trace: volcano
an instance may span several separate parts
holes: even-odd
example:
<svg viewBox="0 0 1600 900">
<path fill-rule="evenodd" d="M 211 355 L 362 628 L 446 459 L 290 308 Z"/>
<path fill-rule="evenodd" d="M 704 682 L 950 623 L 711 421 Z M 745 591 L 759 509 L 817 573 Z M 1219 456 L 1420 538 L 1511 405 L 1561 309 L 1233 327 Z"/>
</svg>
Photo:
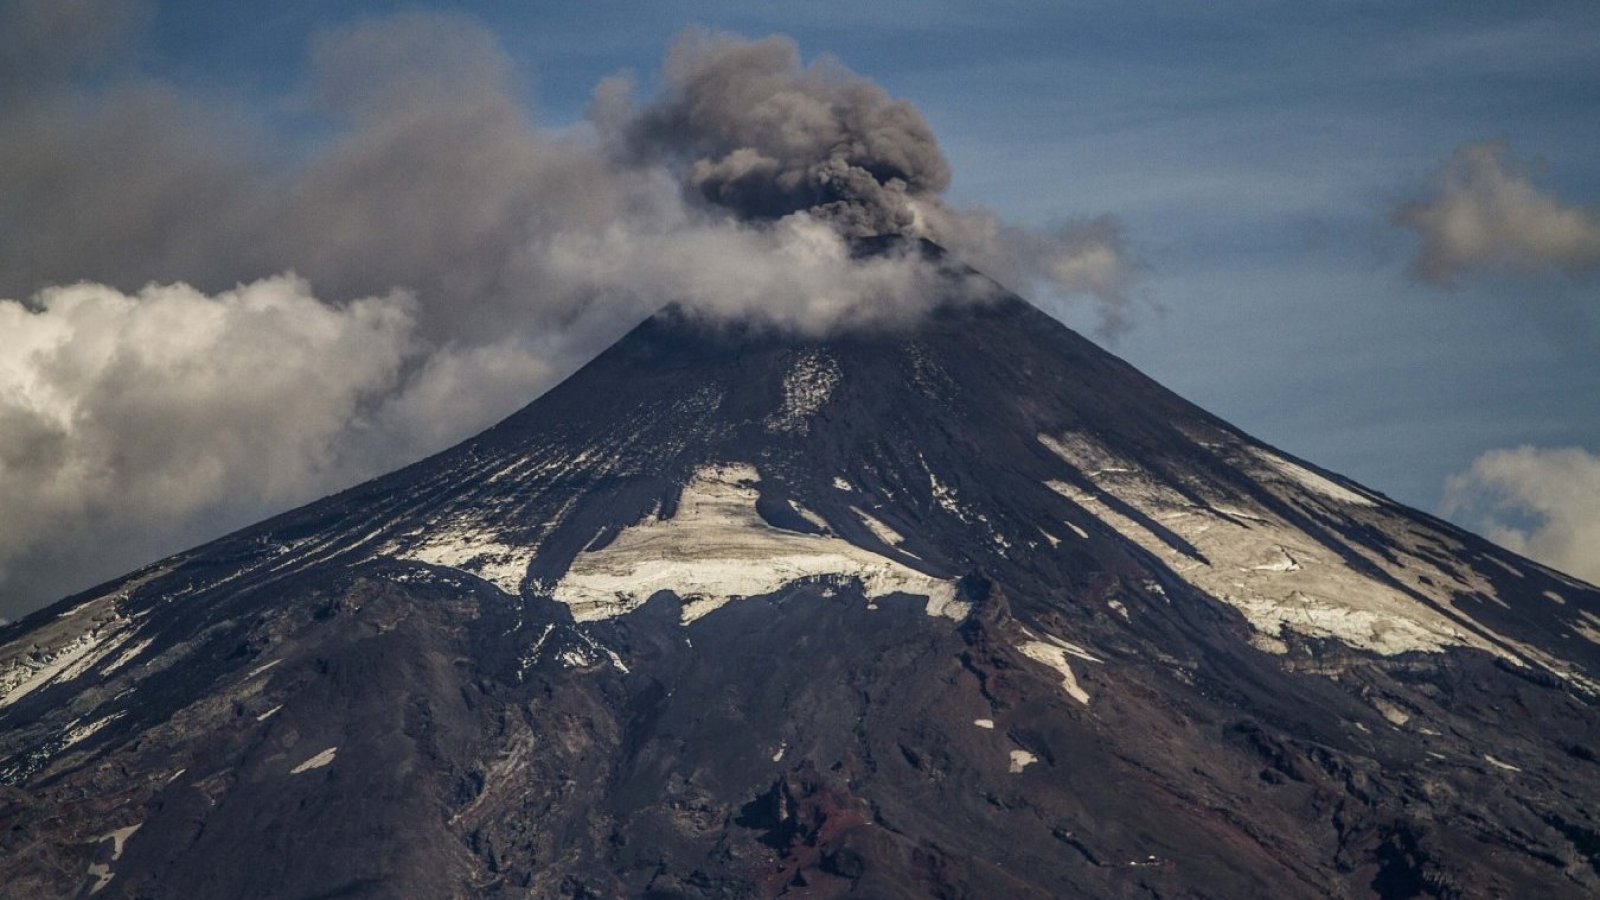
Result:
<svg viewBox="0 0 1600 900">
<path fill-rule="evenodd" d="M 203 897 L 1578 897 L 1600 889 L 1600 591 L 1255 440 L 1185 401 L 1013 295 L 982 303 L 945 302 L 917 321 L 819 337 L 708 323 L 673 306 L 648 319 L 563 383 L 490 430 L 434 457 L 75 596 L 0 630 L 0 882 L 7 897 Z"/>
</svg>

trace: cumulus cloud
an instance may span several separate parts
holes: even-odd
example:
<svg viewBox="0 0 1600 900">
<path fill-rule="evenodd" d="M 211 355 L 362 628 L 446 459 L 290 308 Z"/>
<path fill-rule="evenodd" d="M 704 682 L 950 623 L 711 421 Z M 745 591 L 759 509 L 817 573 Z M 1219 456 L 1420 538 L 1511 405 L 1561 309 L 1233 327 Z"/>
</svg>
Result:
<svg viewBox="0 0 1600 900">
<path fill-rule="evenodd" d="M 1545 449 L 1525 446 L 1491 451 L 1480 456 L 1466 472 L 1450 477 L 1442 512 L 1475 523 L 1484 535 L 1510 549 L 1595 584 L 1600 584 L 1600 456 L 1580 448 Z"/>
<path fill-rule="evenodd" d="M 132 4 L 27 1 L 6 8 L 16 28 L 0 32 L 1 83 L 0 99 L 0 299 L 0 487 L 0 613 L 15 614 L 56 594 L 440 448 L 514 410 L 660 305 L 676 300 L 709 317 L 750 319 L 813 333 L 907 321 L 953 290 L 947 272 L 909 246 L 864 256 L 852 241 L 875 233 L 931 238 L 1013 288 L 1098 308 L 1107 334 L 1125 325 L 1137 266 L 1118 225 L 1104 218 L 1043 231 L 1007 225 L 986 211 L 954 209 L 941 198 L 951 175 L 929 128 L 915 108 L 829 58 L 806 64 L 791 41 L 690 33 L 668 51 L 657 94 L 639 98 L 626 78 L 597 86 L 589 122 L 558 129 L 539 127 L 518 87 L 526 78 L 493 34 L 463 14 L 406 12 L 322 32 L 312 41 L 302 89 L 278 107 L 309 119 L 286 131 L 244 107 L 109 63 L 140 19 Z M 115 15 L 88 29 L 73 26 L 90 8 Z M 992 293 L 983 279 L 956 283 L 979 301 Z"/>
<path fill-rule="evenodd" d="M 232 520 L 339 486 L 367 465 L 346 452 L 397 386 L 414 341 L 415 304 L 402 295 L 362 299 L 335 309 L 315 298 L 301 279 L 269 278 L 211 298 L 183 285 L 147 289 L 132 295 L 91 283 L 48 289 L 30 307 L 0 300 L 0 330 L 6 351 L 0 355 L 0 515 L 0 583 L 24 596 L 59 585 L 61 568 L 93 578 L 116 574 L 106 563 L 170 548 L 171 530 L 191 539 L 201 536 L 185 526 L 203 519 Z"/>
<path fill-rule="evenodd" d="M 1536 271 L 1556 268 L 1574 274 L 1592 271 L 1600 264 L 1600 217 L 1593 211 L 1568 205 L 1533 183 L 1526 168 L 1509 157 L 1507 145 L 1496 141 L 1461 146 L 1435 175 L 1428 195 L 1399 207 L 1393 221 L 1418 233 L 1422 243 L 1411 269 L 1420 279 L 1446 284 L 1469 272 L 1488 270 Z"/>
</svg>

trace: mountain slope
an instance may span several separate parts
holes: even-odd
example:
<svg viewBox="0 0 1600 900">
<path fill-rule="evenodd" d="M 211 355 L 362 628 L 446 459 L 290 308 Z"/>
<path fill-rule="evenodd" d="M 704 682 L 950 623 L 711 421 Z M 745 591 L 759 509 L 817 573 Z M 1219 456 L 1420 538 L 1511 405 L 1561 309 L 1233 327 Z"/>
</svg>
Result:
<svg viewBox="0 0 1600 900">
<path fill-rule="evenodd" d="M 670 309 L 647 321 L 564 383 L 493 429 L 431 459 L 135 573 L 0 630 L 0 880 L 27 896 L 903 896 L 1584 896 L 1600 888 L 1600 592 L 1263 445 L 1177 397 L 1017 298 L 945 308 L 912 325 L 820 339 L 707 326 Z"/>
</svg>

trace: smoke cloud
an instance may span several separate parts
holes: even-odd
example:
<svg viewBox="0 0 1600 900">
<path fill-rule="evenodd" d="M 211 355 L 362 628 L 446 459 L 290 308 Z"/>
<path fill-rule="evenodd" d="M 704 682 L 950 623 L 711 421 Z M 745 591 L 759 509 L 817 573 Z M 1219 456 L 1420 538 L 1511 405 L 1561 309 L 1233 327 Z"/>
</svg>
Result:
<svg viewBox="0 0 1600 900">
<path fill-rule="evenodd" d="M 303 89 L 279 107 L 301 111 L 288 128 L 250 108 L 140 73 L 131 46 L 142 16 L 131 4 L 23 0 L 0 10 L 0 299 L 0 364 L 0 615 L 13 616 L 72 589 L 441 448 L 512 412 L 666 301 L 684 302 L 707 317 L 751 319 L 817 334 L 908 320 L 924 312 L 939 274 L 915 252 L 857 258 L 850 239 L 876 233 L 930 238 L 1017 290 L 1095 306 L 1108 334 L 1126 325 L 1137 269 L 1117 223 L 1103 218 L 1042 232 L 1005 224 L 983 210 L 956 210 L 941 200 L 951 172 L 917 109 L 828 58 L 805 65 L 792 41 L 690 33 L 668 51 L 657 96 L 639 97 L 624 77 L 597 86 L 588 122 L 558 129 L 538 126 L 518 88 L 524 75 L 494 35 L 466 15 L 409 12 L 320 33 L 310 45 Z"/>
<path fill-rule="evenodd" d="M 1558 198 L 1534 185 L 1525 168 L 1509 158 L 1507 145 L 1497 142 L 1466 144 L 1437 172 L 1429 195 L 1398 208 L 1393 221 L 1418 233 L 1422 242 L 1411 268 L 1416 277 L 1445 285 L 1470 272 L 1502 270 L 1530 272 L 1556 268 L 1574 275 L 1593 271 L 1600 262 L 1600 218 L 1594 212 L 1562 204 Z"/>
<path fill-rule="evenodd" d="M 667 167 L 692 205 L 731 212 L 740 222 L 782 221 L 798 216 L 827 223 L 836 233 L 851 237 L 893 234 L 930 239 L 1015 290 L 1064 304 L 1087 299 L 1096 307 L 1101 335 L 1114 336 L 1128 328 L 1137 298 L 1134 288 L 1139 267 L 1119 223 L 1107 216 L 1044 230 L 1005 224 L 987 210 L 954 208 L 941 200 L 952 174 L 928 125 L 916 108 L 826 56 L 806 66 L 794 41 L 778 35 L 754 42 L 691 30 L 670 49 L 662 71 L 662 94 L 646 103 L 636 101 L 629 77 L 612 78 L 597 88 L 590 113 L 605 144 L 627 164 Z M 853 323 L 872 316 L 871 308 L 844 311 L 844 320 Z M 882 304 L 892 316 L 903 312 L 902 302 Z"/>
<path fill-rule="evenodd" d="M 1482 533 L 1500 545 L 1595 584 L 1600 584 L 1600 485 L 1600 456 L 1579 448 L 1546 449 L 1523 446 L 1491 451 L 1476 459 L 1469 470 L 1449 479 L 1443 510 L 1445 514 L 1477 519 Z"/>
<path fill-rule="evenodd" d="M 796 44 L 782 36 L 756 41 L 692 32 L 673 45 L 663 66 L 663 95 L 641 109 L 630 110 L 631 99 L 613 94 L 604 99 L 600 121 L 634 159 L 667 161 L 701 200 L 731 210 L 742 219 L 777 219 L 802 210 L 832 223 L 844 233 L 856 236 L 915 233 L 918 223 L 910 201 L 939 195 L 950 183 L 950 171 L 925 120 L 908 101 L 891 99 L 883 89 L 827 57 L 804 67 Z"/>
</svg>

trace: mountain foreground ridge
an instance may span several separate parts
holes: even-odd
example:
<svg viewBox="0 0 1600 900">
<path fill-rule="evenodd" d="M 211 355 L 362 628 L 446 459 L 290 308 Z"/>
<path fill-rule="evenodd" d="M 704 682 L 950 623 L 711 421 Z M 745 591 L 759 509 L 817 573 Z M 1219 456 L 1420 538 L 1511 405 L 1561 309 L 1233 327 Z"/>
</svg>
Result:
<svg viewBox="0 0 1600 900">
<path fill-rule="evenodd" d="M 917 322 L 817 337 L 750 327 L 713 327 L 673 306 L 650 318 L 561 384 L 488 431 L 424 461 L 152 565 L 0 629 L 0 894 L 19 897 L 1565 897 L 1600 893 L 1600 591 L 1264 444 L 1180 398 L 1014 295 L 983 304 L 945 303 Z"/>
</svg>

